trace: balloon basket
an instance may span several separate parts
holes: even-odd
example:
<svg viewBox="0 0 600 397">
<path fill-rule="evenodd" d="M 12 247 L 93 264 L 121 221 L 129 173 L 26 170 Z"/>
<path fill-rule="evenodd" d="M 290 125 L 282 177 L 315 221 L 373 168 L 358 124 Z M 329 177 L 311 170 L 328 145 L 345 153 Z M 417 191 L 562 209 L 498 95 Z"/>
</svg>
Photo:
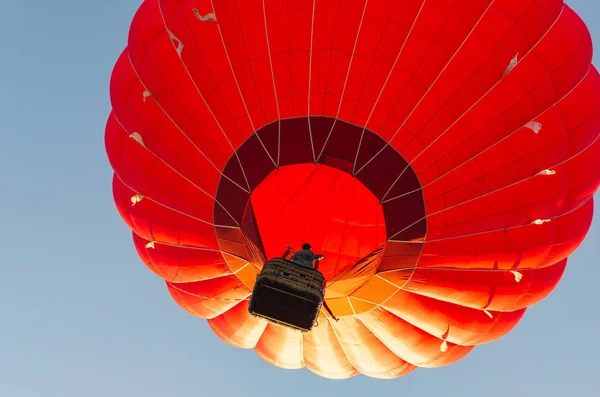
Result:
<svg viewBox="0 0 600 397">
<path fill-rule="evenodd" d="M 304 332 L 308 332 L 313 328 L 323 303 L 325 283 L 324 276 L 317 270 L 303 267 L 281 258 L 274 258 L 266 263 L 257 278 L 249 304 L 249 313 L 256 317 L 262 318 L 272 323 Z"/>
</svg>

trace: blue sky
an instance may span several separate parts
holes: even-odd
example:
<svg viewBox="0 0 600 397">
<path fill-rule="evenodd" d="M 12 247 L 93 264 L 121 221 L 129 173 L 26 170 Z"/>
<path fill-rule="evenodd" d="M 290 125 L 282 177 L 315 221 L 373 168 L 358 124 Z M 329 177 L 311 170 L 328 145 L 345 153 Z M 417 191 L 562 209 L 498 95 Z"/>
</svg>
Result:
<svg viewBox="0 0 600 397">
<path fill-rule="evenodd" d="M 561 284 L 549 298 L 529 311 L 520 325 L 507 337 L 478 349 L 454 366 L 431 370 L 423 369 L 391 382 L 359 377 L 340 382 L 322 379 L 305 370 L 285 371 L 269 366 L 251 351 L 232 348 L 217 339 L 204 321 L 186 314 L 171 300 L 163 282 L 148 271 L 137 257 L 128 230 L 114 208 L 111 191 L 111 172 L 104 150 L 104 125 L 110 109 L 108 87 L 112 66 L 126 42 L 129 23 L 141 1 L 125 0 L 82 1 L 68 0 L 3 0 L 0 16 L 0 99 L 1 119 L 0 170 L 1 182 L 0 211 L 0 396 L 22 397 L 37 396 L 214 396 L 297 396 L 339 393 L 346 396 L 384 395 L 488 397 L 503 396 L 597 396 L 600 347 L 599 281 L 600 277 L 600 217 L 596 218 L 588 239 L 572 258 Z M 600 42 L 600 4 L 592 0 L 572 0 L 568 3 L 585 19 L 596 42 Z"/>
</svg>

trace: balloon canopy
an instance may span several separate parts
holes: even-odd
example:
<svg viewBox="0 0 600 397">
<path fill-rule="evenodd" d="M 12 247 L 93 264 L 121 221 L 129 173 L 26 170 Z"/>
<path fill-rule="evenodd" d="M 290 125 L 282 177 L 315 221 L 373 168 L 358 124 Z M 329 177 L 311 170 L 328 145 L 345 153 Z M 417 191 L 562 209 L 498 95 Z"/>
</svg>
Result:
<svg viewBox="0 0 600 397">
<path fill-rule="evenodd" d="M 115 66 L 110 89 L 112 107 L 105 133 L 107 154 L 114 173 L 113 193 L 119 213 L 131 229 L 138 254 L 151 271 L 163 278 L 174 300 L 188 313 L 206 319 L 217 336 L 231 345 L 254 350 L 266 361 L 281 368 L 305 368 L 327 378 L 347 378 L 361 373 L 376 378 L 397 378 L 419 367 L 439 367 L 459 361 L 476 346 L 496 340 L 513 329 L 529 307 L 548 296 L 562 277 L 568 258 L 584 240 L 592 221 L 593 197 L 600 183 L 600 77 L 591 63 L 593 45 L 583 21 L 560 0 L 144 0 L 132 22 L 128 44 Z M 319 268 L 327 280 L 325 300 L 339 321 L 322 311 L 316 328 L 304 334 L 249 315 L 247 303 L 264 262 L 283 253 L 287 244 L 297 249 L 306 241 L 326 257 Z"/>
</svg>

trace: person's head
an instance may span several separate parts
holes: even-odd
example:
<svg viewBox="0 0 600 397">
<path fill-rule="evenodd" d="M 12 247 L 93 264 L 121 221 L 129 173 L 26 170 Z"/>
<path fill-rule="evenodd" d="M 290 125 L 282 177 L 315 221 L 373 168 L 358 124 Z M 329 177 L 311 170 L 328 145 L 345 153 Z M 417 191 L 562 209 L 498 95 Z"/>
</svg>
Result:
<svg viewBox="0 0 600 397">
<path fill-rule="evenodd" d="M 308 250 L 306 249 L 311 249 L 312 247 L 309 243 L 305 243 L 302 245 L 302 249 Z"/>
</svg>

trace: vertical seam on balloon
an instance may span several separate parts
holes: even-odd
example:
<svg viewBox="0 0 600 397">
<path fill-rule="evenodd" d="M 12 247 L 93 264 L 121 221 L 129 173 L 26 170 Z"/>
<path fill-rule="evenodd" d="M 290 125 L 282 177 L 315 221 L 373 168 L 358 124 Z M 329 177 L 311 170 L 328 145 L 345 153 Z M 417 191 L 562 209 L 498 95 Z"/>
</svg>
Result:
<svg viewBox="0 0 600 397">
<path fill-rule="evenodd" d="M 275 79 L 272 58 L 268 28 L 266 11 L 265 0 L 262 0 L 263 16 L 265 32 L 266 36 L 267 48 L 269 57 L 269 61 L 271 74 L 273 86 L 275 101 L 277 110 L 278 136 L 278 146 L 277 157 L 276 168 L 279 167 L 280 161 L 280 145 L 281 123 L 281 116 Z"/>
<path fill-rule="evenodd" d="M 181 173 L 158 155 L 144 144 L 143 143 L 142 147 L 148 152 L 168 167 L 174 172 L 190 184 L 210 198 L 222 208 L 231 218 L 239 227 L 238 223 L 235 219 L 223 205 L 218 201 L 216 197 L 210 194 L 203 189 Z M 128 137 L 124 139 L 130 139 L 129 137 L 131 134 L 120 121 L 115 113 L 115 119 L 127 134 Z"/>
<path fill-rule="evenodd" d="M 313 46 L 314 28 L 315 14 L 316 8 L 316 0 L 313 0 L 312 10 L 311 27 L 310 45 L 309 50 L 309 60 L 308 83 L 308 94 L 307 115 L 308 127 L 311 146 L 312 151 L 313 161 L 316 165 L 317 160 L 315 156 L 314 141 L 313 142 L 312 128 L 310 120 L 311 89 L 312 67 Z"/>
<path fill-rule="evenodd" d="M 223 177 L 227 179 L 236 186 L 247 193 L 250 191 L 246 189 L 238 184 L 222 172 L 210 159 L 195 143 L 183 130 L 171 117 L 161 104 L 156 97 L 153 96 L 154 103 L 159 107 L 165 116 L 170 121 L 173 126 L 177 128 L 181 133 L 192 145 L 219 173 Z M 141 78 L 134 65 L 128 52 L 128 60 L 131 67 L 139 82 L 146 91 L 148 91 L 148 88 L 145 84 Z"/>
<path fill-rule="evenodd" d="M 248 191 L 250 191 L 250 185 L 248 181 L 247 177 L 240 159 L 237 152 L 219 121 L 201 92 L 195 81 L 192 77 L 187 66 L 183 60 L 182 56 L 177 55 L 179 59 L 183 68 L 184 68 L 189 79 L 192 84 L 219 128 L 223 134 L 226 140 L 233 151 L 233 155 L 237 158 L 241 170 L 248 187 Z M 166 32 L 170 32 L 168 27 L 167 22 L 164 17 L 163 11 L 161 5 L 161 0 L 157 0 L 158 7 Z M 197 48 L 199 48 L 194 34 L 192 33 L 193 38 Z M 171 40 L 172 47 L 176 52 L 176 48 L 173 40 Z"/>
<path fill-rule="evenodd" d="M 473 109 L 497 87 L 506 79 L 503 77 L 497 81 L 494 85 L 481 96 L 449 126 L 411 160 L 407 164 L 403 170 L 390 187 L 382 199 L 386 197 L 407 169 L 423 154 L 443 136 L 462 120 Z M 563 14 L 564 6 L 563 7 L 557 18 L 544 34 L 531 48 L 523 57 L 519 63 L 515 66 L 515 70 L 523 60 L 525 58 L 532 54 L 540 43 L 544 40 L 560 19 Z M 415 107 L 411 113 L 411 116 L 418 107 L 427 94 L 431 91 L 432 84 L 430 88 Z M 409 116 L 392 137 L 389 142 L 390 143 L 393 141 L 410 116 Z M 445 70 L 437 77 L 439 78 L 442 75 Z M 516 20 L 514 25 L 518 25 Z"/>
<path fill-rule="evenodd" d="M 326 149 L 327 144 L 336 125 L 341 109 L 345 92 L 353 63 L 355 53 L 358 42 L 360 35 L 369 0 L 365 0 L 365 5 L 364 5 L 354 44 L 347 71 L 337 110 L 335 118 L 330 130 L 319 155 L 315 161 L 316 164 Z"/>
<path fill-rule="evenodd" d="M 399 59 L 405 48 L 408 41 L 421 14 L 425 4 L 427 0 L 423 0 L 421 4 L 420 8 L 413 21 L 406 35 L 402 45 L 393 63 L 381 89 L 380 90 L 375 102 L 373 105 L 368 117 L 362 129 L 361 136 L 357 150 L 353 166 L 352 174 L 355 175 L 356 173 L 356 166 L 365 131 L 367 127 L 383 93 L 386 87 Z"/>
<path fill-rule="evenodd" d="M 230 68 L 233 77 L 241 99 L 245 109 L 252 128 L 253 129 L 253 133 L 257 138 L 259 142 L 270 159 L 275 167 L 277 167 L 277 164 L 268 151 L 262 140 L 258 134 L 255 127 L 243 94 L 240 86 L 230 57 L 228 53 L 227 47 L 219 23 L 217 23 L 217 27 L 221 40 Z M 243 38 L 245 52 L 247 57 L 249 61 L 249 67 L 251 71 L 253 78 L 254 76 L 254 72 L 251 66 L 249 57 L 247 53 L 247 48 L 245 38 Z M 213 0 L 210 0 L 211 6 L 213 13 L 215 12 Z M 240 23 L 240 30 L 242 29 L 241 24 L 239 17 L 239 13 L 236 12 L 238 16 L 238 20 Z M 264 118 L 264 112 L 261 105 L 259 106 Z M 255 89 L 257 92 L 256 84 L 253 79 Z M 240 11 L 237 8 L 237 3 L 235 3 L 236 7 L 236 11 Z M 258 91 L 257 96 L 258 98 Z"/>
<path fill-rule="evenodd" d="M 369 160 L 357 171 L 354 173 L 357 174 L 361 171 L 386 148 L 416 110 L 432 88 L 439 79 L 463 46 L 472 33 L 478 26 L 480 22 L 492 6 L 495 0 L 493 0 L 484 11 L 469 33 L 467 35 L 461 44 L 442 69 L 434 81 L 429 86 L 429 87 L 408 115 L 404 120 L 388 142 Z M 399 99 L 398 97 L 393 107 L 387 115 L 387 117 L 393 117 L 392 114 L 393 108 L 396 106 Z M 429 49 L 441 33 L 441 29 L 430 45 Z M 411 79 L 416 78 L 413 72 L 411 75 Z M 449 14 L 445 22 L 446 23 L 451 15 Z M 424 61 L 422 59 L 420 63 Z M 455 5 L 453 9 L 457 6 Z"/>
<path fill-rule="evenodd" d="M 515 186 L 538 177 L 538 175 L 536 174 L 514 182 L 510 184 L 464 201 L 432 213 L 414 222 L 410 225 L 401 230 L 389 238 L 388 241 L 402 242 L 397 240 L 392 240 L 395 236 L 407 230 L 422 221 L 428 218 L 469 203 L 504 190 Z M 577 153 L 549 167 L 554 168 L 567 163 L 580 155 L 594 145 L 600 136 L 599 134 L 593 142 L 588 145 Z M 509 226 L 507 227 L 493 230 L 502 230 L 512 228 Z M 444 239 L 437 239 L 435 240 L 430 240 L 430 242 L 446 240 Z M 470 235 L 456 236 L 451 238 L 472 236 Z M 518 225 L 513 227 L 529 226 L 527 225 Z M 549 219 L 553 219 L 562 214 L 559 214 Z M 481 234 L 481 232 L 473 234 L 471 235 Z"/>
</svg>

